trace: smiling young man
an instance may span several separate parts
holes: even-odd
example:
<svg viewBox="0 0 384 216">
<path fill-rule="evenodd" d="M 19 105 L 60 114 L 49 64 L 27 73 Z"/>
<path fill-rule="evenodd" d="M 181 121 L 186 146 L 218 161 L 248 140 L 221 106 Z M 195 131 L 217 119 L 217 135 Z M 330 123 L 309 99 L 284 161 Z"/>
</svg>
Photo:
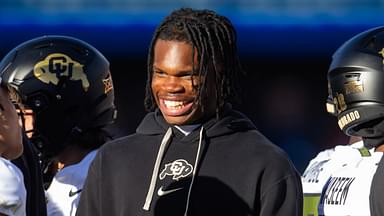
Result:
<svg viewBox="0 0 384 216">
<path fill-rule="evenodd" d="M 148 57 L 148 76 L 145 103 L 147 110 L 152 111 L 146 115 L 135 134 L 115 140 L 102 148 L 91 166 L 80 202 L 77 215 L 149 215 L 153 216 L 194 215 L 237 215 L 302 215 L 302 195 L 300 177 L 286 154 L 258 132 L 252 122 L 242 114 L 232 109 L 229 103 L 238 97 L 238 79 L 242 74 L 236 46 L 236 32 L 230 21 L 214 12 L 206 10 L 180 9 L 173 12 L 161 23 L 154 34 Z"/>
<path fill-rule="evenodd" d="M 216 108 L 216 96 L 213 88 L 215 85 L 211 77 L 207 76 L 208 88 L 201 104 L 205 104 L 204 111 L 202 106 L 195 102 L 199 97 L 197 89 L 201 81 L 199 75 L 193 71 L 193 65 L 198 66 L 197 53 L 195 53 L 194 63 L 192 65 L 191 57 L 193 52 L 191 45 L 185 42 L 170 40 L 165 40 L 159 39 L 156 43 L 154 49 L 154 54 L 155 58 L 153 64 L 152 87 L 153 97 L 165 120 L 170 124 L 178 126 L 193 124 L 199 121 L 201 122 L 205 120 L 204 117 L 210 117 L 215 114 Z M 208 104 L 207 99 L 211 99 Z"/>
</svg>

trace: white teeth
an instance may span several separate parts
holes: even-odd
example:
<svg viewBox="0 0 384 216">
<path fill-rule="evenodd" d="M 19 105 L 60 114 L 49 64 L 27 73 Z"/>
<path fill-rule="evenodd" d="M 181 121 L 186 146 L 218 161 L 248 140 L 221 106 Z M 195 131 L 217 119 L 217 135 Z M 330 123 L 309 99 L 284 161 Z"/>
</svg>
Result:
<svg viewBox="0 0 384 216">
<path fill-rule="evenodd" d="M 184 106 L 183 102 L 179 101 L 174 101 L 164 100 L 164 104 L 165 104 L 167 108 L 174 109 L 180 109 Z"/>
</svg>

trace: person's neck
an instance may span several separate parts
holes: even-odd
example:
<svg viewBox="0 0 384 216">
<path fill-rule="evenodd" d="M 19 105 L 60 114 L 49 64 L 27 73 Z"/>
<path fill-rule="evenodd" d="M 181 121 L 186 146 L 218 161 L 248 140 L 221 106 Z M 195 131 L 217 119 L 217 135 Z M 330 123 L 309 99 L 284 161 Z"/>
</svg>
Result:
<svg viewBox="0 0 384 216">
<path fill-rule="evenodd" d="M 375 149 L 376 152 L 384 152 L 384 144 L 383 144 L 381 145 L 380 145 L 377 147 Z"/>
<path fill-rule="evenodd" d="M 348 144 L 353 144 L 362 140 L 362 138 L 357 136 L 351 136 L 350 135 Z"/>
<path fill-rule="evenodd" d="M 85 149 L 75 145 L 71 145 L 67 147 L 56 157 L 56 159 L 58 162 L 59 169 L 61 169 L 67 166 L 79 163 L 91 150 L 92 149 Z"/>
</svg>

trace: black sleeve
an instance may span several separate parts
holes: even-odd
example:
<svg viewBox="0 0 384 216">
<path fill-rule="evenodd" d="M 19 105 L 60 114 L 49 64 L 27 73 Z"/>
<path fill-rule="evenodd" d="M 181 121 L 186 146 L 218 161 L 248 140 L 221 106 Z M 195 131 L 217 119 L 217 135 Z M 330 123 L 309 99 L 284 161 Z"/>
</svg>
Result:
<svg viewBox="0 0 384 216">
<path fill-rule="evenodd" d="M 101 163 L 101 152 L 99 151 L 92 163 L 89 169 L 85 183 L 81 194 L 79 203 L 78 208 L 76 212 L 76 216 L 97 216 L 102 215 L 101 209 L 102 205 L 100 202 L 101 192 L 101 185 L 100 187 L 102 170 Z"/>
<path fill-rule="evenodd" d="M 378 165 L 376 172 L 373 177 L 370 192 L 369 202 L 370 204 L 370 211 L 372 216 L 380 216 L 384 215 L 384 201 L 383 203 L 384 197 L 384 183 L 383 185 L 384 179 L 384 157 L 382 157 Z"/>
<path fill-rule="evenodd" d="M 302 216 L 302 209 L 303 199 L 302 188 L 300 179 L 298 175 L 293 174 L 286 177 L 277 182 L 269 187 L 263 195 L 262 198 L 260 216 L 296 216 Z"/>
<path fill-rule="evenodd" d="M 26 212 L 28 216 L 46 216 L 46 203 L 44 190 L 43 185 L 42 173 L 40 161 L 38 157 L 38 152 L 30 141 L 24 135 L 23 144 L 23 154 L 18 158 L 12 161 L 22 172 L 24 177 L 24 182 L 27 194 Z"/>
<path fill-rule="evenodd" d="M 260 207 L 260 216 L 303 216 L 303 196 L 301 178 L 293 164 L 287 155 L 281 151 L 280 154 L 274 154 L 269 156 L 263 174 L 261 186 Z"/>
</svg>

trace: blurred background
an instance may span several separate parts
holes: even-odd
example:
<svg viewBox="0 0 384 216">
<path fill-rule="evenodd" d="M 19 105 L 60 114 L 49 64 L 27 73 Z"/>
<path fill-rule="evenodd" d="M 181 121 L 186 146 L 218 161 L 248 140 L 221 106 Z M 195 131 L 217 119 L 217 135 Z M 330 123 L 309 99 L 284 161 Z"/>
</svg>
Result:
<svg viewBox="0 0 384 216">
<path fill-rule="evenodd" d="M 237 29 L 239 51 L 244 68 L 248 74 L 244 87 L 243 104 L 237 107 L 248 115 L 262 132 L 272 141 L 286 150 L 300 172 L 304 170 L 308 162 L 321 150 L 340 144 L 346 143 L 348 139 L 338 130 L 336 118 L 326 114 L 325 105 L 327 94 L 326 74 L 332 54 L 343 42 L 359 32 L 375 26 L 381 25 L 384 19 L 384 0 L 196 0 L 190 1 L 180 0 L 25 0 L 0 0 L 0 58 L 15 46 L 24 41 L 41 35 L 58 34 L 73 36 L 86 41 L 98 48 L 110 61 L 117 96 L 116 103 L 119 110 L 119 119 L 116 126 L 116 135 L 120 136 L 133 132 L 145 113 L 143 106 L 146 70 L 147 51 L 152 34 L 160 20 L 174 9 L 181 7 L 203 8 L 212 9 L 230 18 Z"/>
</svg>

